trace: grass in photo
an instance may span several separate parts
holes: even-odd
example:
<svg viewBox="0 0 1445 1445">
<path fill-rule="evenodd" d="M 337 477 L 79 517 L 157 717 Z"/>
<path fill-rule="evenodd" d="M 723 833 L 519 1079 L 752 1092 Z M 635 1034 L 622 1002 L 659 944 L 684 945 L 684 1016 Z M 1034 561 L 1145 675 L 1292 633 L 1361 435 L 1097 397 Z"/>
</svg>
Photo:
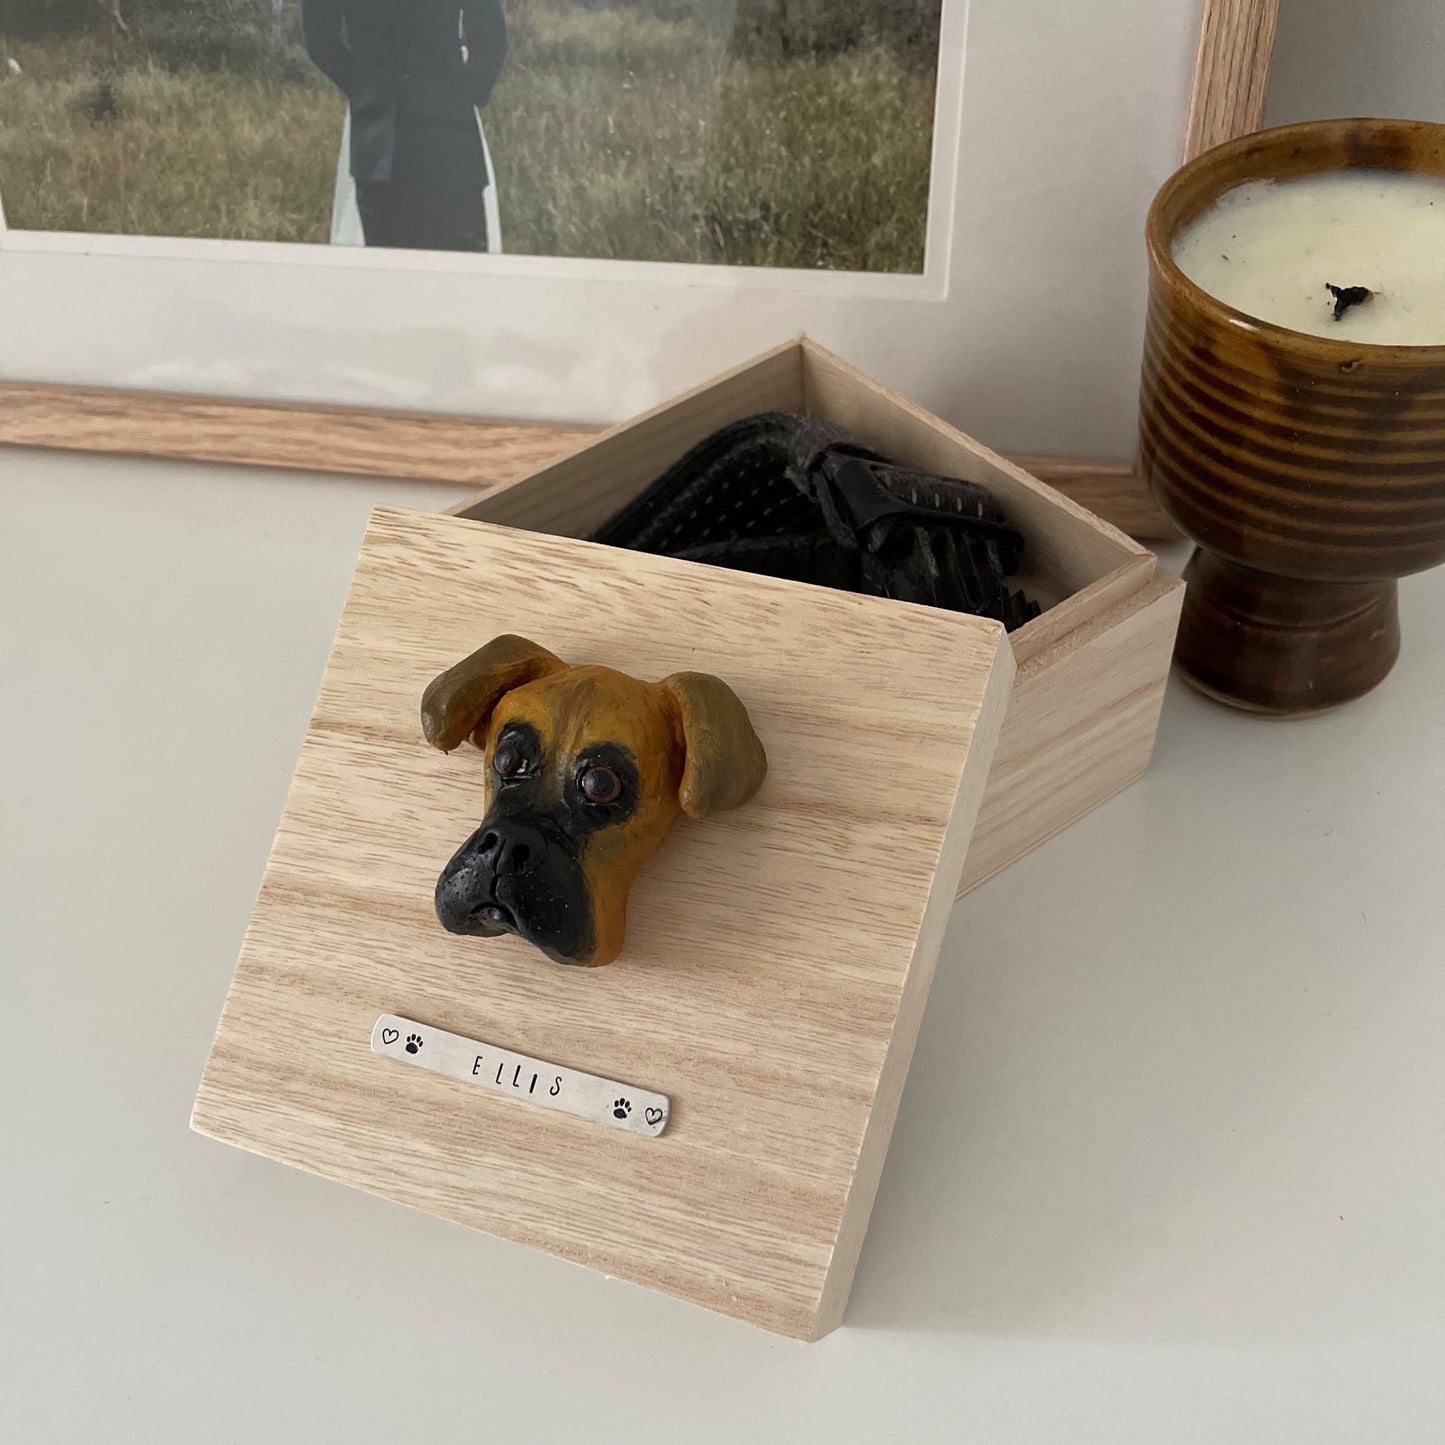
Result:
<svg viewBox="0 0 1445 1445">
<path fill-rule="evenodd" d="M 503 0 L 510 44 L 500 79 L 483 113 L 506 251 L 571 257 L 914 273 L 923 270 L 940 0 L 873 5 L 851 0 Z M 299 0 L 0 0 L 0 192 L 9 226 L 16 229 L 315 243 L 329 242 L 345 100 L 307 56 Z"/>
</svg>

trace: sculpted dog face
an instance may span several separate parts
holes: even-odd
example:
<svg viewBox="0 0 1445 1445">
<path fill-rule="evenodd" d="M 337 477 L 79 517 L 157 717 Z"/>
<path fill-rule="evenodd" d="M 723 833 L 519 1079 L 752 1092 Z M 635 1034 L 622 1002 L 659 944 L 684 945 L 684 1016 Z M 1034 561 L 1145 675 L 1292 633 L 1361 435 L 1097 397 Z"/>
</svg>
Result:
<svg viewBox="0 0 1445 1445">
<path fill-rule="evenodd" d="M 487 814 L 440 874 L 434 897 L 438 919 L 452 933 L 482 936 L 517 933 L 557 962 L 597 966 L 613 961 L 624 944 L 627 894 L 638 869 L 660 846 L 680 812 L 701 819 L 748 801 L 764 779 L 767 759 L 741 703 L 724 682 L 707 674 L 680 673 L 653 685 L 601 666 L 570 666 L 525 638 L 503 635 L 435 679 L 423 695 L 422 722 L 427 741 L 447 752 L 468 738 L 486 753 Z"/>
</svg>

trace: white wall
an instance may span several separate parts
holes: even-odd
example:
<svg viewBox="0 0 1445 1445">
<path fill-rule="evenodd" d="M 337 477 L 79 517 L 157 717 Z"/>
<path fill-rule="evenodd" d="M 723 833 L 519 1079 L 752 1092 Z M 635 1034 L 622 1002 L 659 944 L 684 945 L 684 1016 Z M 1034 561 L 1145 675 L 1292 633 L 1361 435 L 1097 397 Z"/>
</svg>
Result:
<svg viewBox="0 0 1445 1445">
<path fill-rule="evenodd" d="M 1369 115 L 1445 121 L 1445 0 L 1282 0 L 1280 24 L 1266 114 L 1266 124 L 1275 125 L 1320 118 Z"/>
</svg>

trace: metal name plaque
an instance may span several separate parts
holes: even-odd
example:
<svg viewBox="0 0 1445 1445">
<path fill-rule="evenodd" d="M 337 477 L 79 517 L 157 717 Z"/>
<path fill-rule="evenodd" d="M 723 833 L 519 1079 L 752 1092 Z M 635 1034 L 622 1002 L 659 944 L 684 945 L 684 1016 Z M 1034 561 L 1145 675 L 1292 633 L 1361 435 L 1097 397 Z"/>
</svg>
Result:
<svg viewBox="0 0 1445 1445">
<path fill-rule="evenodd" d="M 666 1096 L 537 1059 L 395 1015 L 383 1014 L 376 1020 L 371 1037 L 372 1052 L 486 1089 L 490 1092 L 567 1113 L 595 1123 L 655 1139 L 667 1126 L 671 1104 Z"/>
</svg>

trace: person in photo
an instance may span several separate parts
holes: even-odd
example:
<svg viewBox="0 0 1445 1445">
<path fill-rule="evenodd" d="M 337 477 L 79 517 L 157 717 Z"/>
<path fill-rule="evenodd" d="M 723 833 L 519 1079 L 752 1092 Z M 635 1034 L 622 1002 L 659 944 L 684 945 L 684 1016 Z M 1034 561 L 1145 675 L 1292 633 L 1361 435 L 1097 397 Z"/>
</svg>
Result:
<svg viewBox="0 0 1445 1445">
<path fill-rule="evenodd" d="M 507 50 L 506 26 L 499 0 L 303 0 L 302 15 L 306 49 L 312 60 L 346 95 L 349 107 L 333 211 L 332 242 L 362 241 L 366 246 L 478 252 L 500 250 L 494 181 L 480 116 L 501 73 Z"/>
</svg>

